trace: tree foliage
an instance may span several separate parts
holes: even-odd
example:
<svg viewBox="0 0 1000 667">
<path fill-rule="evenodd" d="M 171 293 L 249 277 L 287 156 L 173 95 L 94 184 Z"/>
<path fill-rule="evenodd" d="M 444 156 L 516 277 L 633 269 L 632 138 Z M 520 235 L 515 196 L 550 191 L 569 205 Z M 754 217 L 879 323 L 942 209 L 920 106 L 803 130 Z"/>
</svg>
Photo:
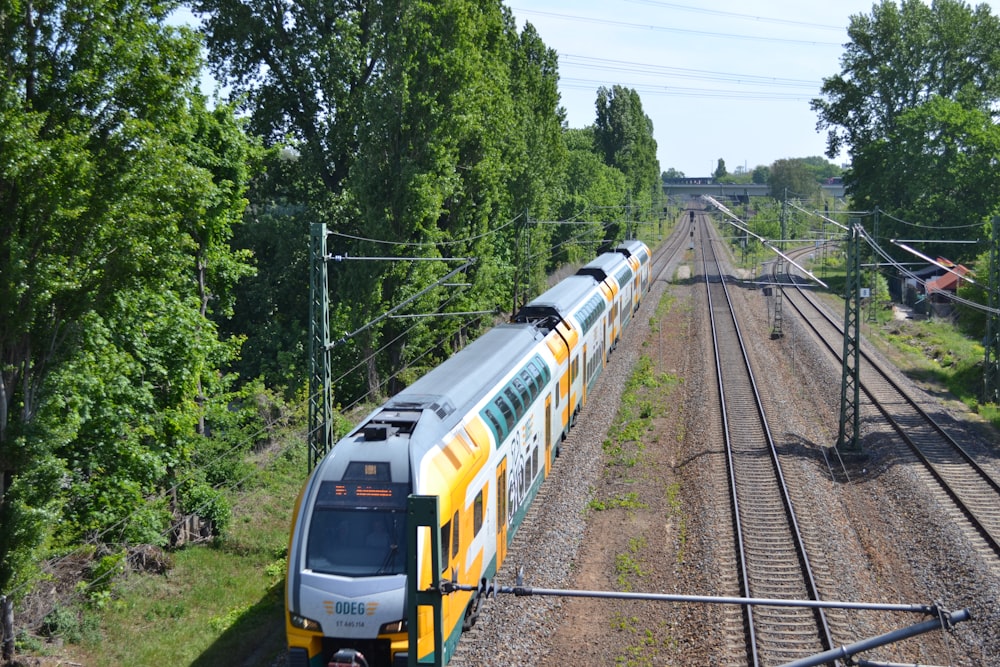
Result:
<svg viewBox="0 0 1000 667">
<path fill-rule="evenodd" d="M 771 197 L 778 200 L 793 199 L 813 200 L 818 197 L 820 190 L 820 185 L 814 174 L 802 159 L 781 159 L 774 162 L 769 169 L 768 185 Z"/>
<path fill-rule="evenodd" d="M 610 88 L 602 87 L 598 90 L 596 103 L 597 115 L 595 126 L 595 146 L 603 155 L 605 164 L 616 168 L 626 176 L 630 209 L 636 211 L 652 211 L 662 192 L 656 142 L 653 136 L 653 123 L 644 112 L 639 94 L 633 89 L 617 85 Z M 611 229 L 611 239 L 620 239 L 622 231 L 614 224 Z"/>
<path fill-rule="evenodd" d="M 0 443 L 0 464 L 12 479 L 0 505 L 0 590 L 23 591 L 35 552 L 56 525 L 55 541 L 65 545 L 83 539 L 163 541 L 163 507 L 150 506 L 145 499 L 169 486 L 171 474 L 186 462 L 198 438 L 201 410 L 218 369 L 234 348 L 219 340 L 208 314 L 232 307 L 231 286 L 247 272 L 242 256 L 229 251 L 230 230 L 243 214 L 246 176 L 253 167 L 253 149 L 228 106 L 209 110 L 196 88 L 200 77 L 199 41 L 193 31 L 166 26 L 165 17 L 174 5 L 114 0 L 107 2 L 6 3 L 1 5 L 0 152 Z"/>
<path fill-rule="evenodd" d="M 712 177 L 717 181 L 721 180 L 725 178 L 727 174 L 727 168 L 725 162 L 723 158 L 719 158 L 718 160 L 716 169 L 713 172 Z"/>
<path fill-rule="evenodd" d="M 365 368 L 364 391 L 376 398 L 397 388 L 390 379 L 403 368 L 430 365 L 472 329 L 492 320 L 451 317 L 376 320 L 390 308 L 414 296 L 458 266 L 455 260 L 475 256 L 476 262 L 464 275 L 468 288 L 437 288 L 419 296 L 403 314 L 491 311 L 510 302 L 516 286 L 541 282 L 549 253 L 550 230 L 543 226 L 525 226 L 530 218 L 550 218 L 559 208 L 567 153 L 561 137 L 562 112 L 558 109 L 557 60 L 529 24 L 519 34 L 512 14 L 497 0 L 331 2 L 318 6 L 204 0 L 196 6 L 204 14 L 209 57 L 217 74 L 243 96 L 252 124 L 273 145 L 289 144 L 297 157 L 282 166 L 295 185 L 253 219 L 260 242 L 279 229 L 295 230 L 306 248 L 308 222 L 327 222 L 338 253 L 359 257 L 393 257 L 435 261 L 352 261 L 330 268 L 336 336 L 349 334 L 334 353 L 343 368 Z M 346 378 L 338 384 L 342 400 L 356 399 L 358 386 Z M 231 324 L 234 330 L 252 330 L 250 320 Z M 254 318 L 282 309 L 277 300 L 259 314 Z"/>
<path fill-rule="evenodd" d="M 845 147 L 851 156 L 851 168 L 844 178 L 857 209 L 880 209 L 925 228 L 916 235 L 932 238 L 976 237 L 982 231 L 976 227 L 997 208 L 997 170 L 990 164 L 996 154 L 997 130 L 995 122 L 1000 83 L 1000 24 L 985 3 L 972 8 L 959 0 L 935 0 L 930 6 L 919 0 L 904 0 L 899 4 L 886 0 L 872 7 L 872 14 L 851 16 L 841 73 L 824 80 L 822 95 L 811 103 L 819 115 L 819 128 L 828 130 L 828 155 L 833 156 Z M 884 228 L 888 236 L 904 231 L 899 222 L 889 220 Z"/>
</svg>

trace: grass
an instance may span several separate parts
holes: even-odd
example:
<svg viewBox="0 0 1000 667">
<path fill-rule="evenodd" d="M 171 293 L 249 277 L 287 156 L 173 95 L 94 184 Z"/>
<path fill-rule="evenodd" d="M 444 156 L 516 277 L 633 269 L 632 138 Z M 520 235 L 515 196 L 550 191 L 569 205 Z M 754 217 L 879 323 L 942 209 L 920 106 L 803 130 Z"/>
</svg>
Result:
<svg viewBox="0 0 1000 667">
<path fill-rule="evenodd" d="M 90 609 L 79 616 L 84 631 L 75 636 L 79 643 L 66 648 L 72 661 L 96 667 L 126 664 L 149 665 L 217 665 L 221 664 L 268 665 L 283 648 L 283 587 L 289 523 L 299 489 L 307 472 L 303 446 L 279 456 L 264 470 L 253 487 L 234 499 L 234 521 L 227 536 L 213 545 L 184 548 L 172 554 L 173 567 L 165 575 L 133 574 L 119 583 L 102 610 Z"/>
<path fill-rule="evenodd" d="M 618 508 L 629 510 L 644 509 L 648 508 L 648 504 L 640 500 L 635 492 L 629 492 L 621 496 L 605 501 L 593 499 L 588 503 L 588 508 L 595 511 L 601 511 Z"/>
<path fill-rule="evenodd" d="M 616 554 L 615 568 L 619 590 L 624 591 L 632 591 L 632 579 L 646 576 L 646 571 L 642 568 L 638 553 L 643 550 L 647 544 L 645 537 L 630 537 L 627 553 Z"/>
</svg>

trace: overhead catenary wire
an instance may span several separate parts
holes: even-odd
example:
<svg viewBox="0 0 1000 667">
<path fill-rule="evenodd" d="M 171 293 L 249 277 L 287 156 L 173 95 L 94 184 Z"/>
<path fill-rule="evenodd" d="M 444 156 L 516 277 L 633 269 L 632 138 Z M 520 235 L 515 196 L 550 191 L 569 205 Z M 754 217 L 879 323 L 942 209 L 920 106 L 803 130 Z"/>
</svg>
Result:
<svg viewBox="0 0 1000 667">
<path fill-rule="evenodd" d="M 834 25 L 772 17 L 768 17 L 680 4 L 658 0 L 623 0 L 631 3 L 697 13 L 745 20 L 757 23 L 764 22 L 792 26 L 800 28 L 804 27 L 825 30 L 842 32 L 846 29 L 841 25 Z"/>
<path fill-rule="evenodd" d="M 976 228 L 984 228 L 985 222 L 956 225 L 938 226 L 912 222 L 895 216 L 881 209 L 877 208 L 875 210 L 878 214 L 905 225 L 921 229 L 938 230 L 954 230 Z"/>
<path fill-rule="evenodd" d="M 878 254 L 885 260 L 883 266 L 890 266 L 926 289 L 927 281 L 921 278 L 903 264 L 893 257 L 879 245 L 877 241 L 859 225 L 861 238 Z M 948 291 L 937 291 L 936 293 L 954 302 L 978 311 L 996 314 L 1000 311 L 959 296 Z M 958 273 L 946 266 L 896 240 L 891 240 L 895 244 L 924 260 L 954 274 L 969 283 L 978 285 L 974 279 Z M 798 206 L 791 202 L 787 203 L 806 214 L 817 216 L 839 227 L 844 231 L 848 231 L 848 227 L 834 220 L 815 211 L 809 211 Z M 866 212 L 868 216 L 873 212 Z"/>
<path fill-rule="evenodd" d="M 675 27 L 660 25 L 643 24 L 584 16 L 528 9 L 517 7 L 510 7 L 519 14 L 542 16 L 576 22 L 593 23 L 608 27 L 619 27 L 677 34 L 688 34 L 703 37 L 745 40 L 772 43 L 796 44 L 815 47 L 824 46 L 842 48 L 843 43 L 819 40 L 773 37 L 757 35 L 728 33 Z"/>
<path fill-rule="evenodd" d="M 801 271 L 812 280 L 827 289 L 828 285 L 816 276 L 810 271 L 796 262 L 775 246 L 768 240 L 753 232 L 747 227 L 745 222 L 733 213 L 726 207 L 712 197 L 707 195 L 702 195 L 702 198 L 733 220 L 728 222 L 744 233 L 755 238 L 778 255 Z"/>
<path fill-rule="evenodd" d="M 328 235 L 363 242 L 403 247 L 426 248 L 445 247 L 465 244 L 491 236 L 514 224 L 524 216 L 520 214 L 495 228 L 474 236 L 451 240 L 443 241 L 411 242 L 394 241 L 348 234 L 331 230 L 326 231 Z"/>
</svg>

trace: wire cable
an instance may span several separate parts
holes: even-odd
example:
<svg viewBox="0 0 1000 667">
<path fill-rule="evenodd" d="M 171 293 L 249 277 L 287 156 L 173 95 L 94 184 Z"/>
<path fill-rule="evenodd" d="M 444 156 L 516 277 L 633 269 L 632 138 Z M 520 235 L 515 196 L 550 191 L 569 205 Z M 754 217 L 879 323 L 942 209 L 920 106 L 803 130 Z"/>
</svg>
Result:
<svg viewBox="0 0 1000 667">
<path fill-rule="evenodd" d="M 637 23 L 573 15 L 511 7 L 516 14 L 523 14 L 541 16 L 569 21 L 600 24 L 598 25 L 680 34 L 689 34 L 704 37 L 735 39 L 773 43 L 797 44 L 811 47 L 824 46 L 842 48 L 843 44 L 839 42 L 830 42 L 818 40 L 809 40 L 790 38 L 784 38 L 716 32 Z"/>
</svg>

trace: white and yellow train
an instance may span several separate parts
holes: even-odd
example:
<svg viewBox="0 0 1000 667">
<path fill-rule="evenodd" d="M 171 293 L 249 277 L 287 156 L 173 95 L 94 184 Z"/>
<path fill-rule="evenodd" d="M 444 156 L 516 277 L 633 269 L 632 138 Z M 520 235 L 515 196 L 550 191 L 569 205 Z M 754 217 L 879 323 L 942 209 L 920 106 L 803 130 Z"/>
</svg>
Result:
<svg viewBox="0 0 1000 667">
<path fill-rule="evenodd" d="M 369 667 L 406 665 L 410 649 L 425 661 L 435 649 L 421 608 L 417 647 L 408 647 L 406 556 L 406 507 L 409 494 L 438 496 L 442 572 L 432 577 L 429 540 L 417 548 L 421 590 L 443 577 L 474 588 L 493 577 L 505 558 L 507 549 L 549 470 L 578 412 L 591 398 L 590 391 L 650 284 L 650 249 L 640 241 L 629 241 L 602 255 L 522 308 L 511 323 L 495 327 L 375 410 L 335 446 L 313 471 L 298 501 L 291 530 L 286 591 L 286 620 L 290 667 L 327 667 L 336 655 L 362 655 Z M 444 664 L 450 660 L 462 631 L 476 621 L 481 596 L 466 590 L 443 597 Z"/>
</svg>

